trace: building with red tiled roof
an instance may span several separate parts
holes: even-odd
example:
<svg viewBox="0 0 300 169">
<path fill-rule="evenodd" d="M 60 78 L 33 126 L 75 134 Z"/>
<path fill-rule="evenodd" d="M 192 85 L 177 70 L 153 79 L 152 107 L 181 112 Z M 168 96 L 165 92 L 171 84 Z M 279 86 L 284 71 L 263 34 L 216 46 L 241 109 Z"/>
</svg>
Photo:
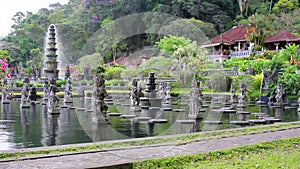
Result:
<svg viewBox="0 0 300 169">
<path fill-rule="evenodd" d="M 247 27 L 245 26 L 236 26 L 231 29 L 213 38 L 206 42 L 202 43 L 202 46 L 205 47 L 217 46 L 222 44 L 225 45 L 233 45 L 240 42 L 247 42 L 247 40 L 246 35 L 248 34 Z"/>
<path fill-rule="evenodd" d="M 287 30 L 283 30 L 278 33 L 270 36 L 266 38 L 265 43 L 265 45 L 268 49 L 273 50 L 277 50 L 284 47 L 286 44 L 293 43 L 299 44 L 300 38 L 294 35 L 288 31 Z"/>
<path fill-rule="evenodd" d="M 201 46 L 206 48 L 210 50 L 211 55 L 209 55 L 210 61 L 222 61 L 227 59 L 231 57 L 236 57 L 238 58 L 243 57 L 247 57 L 251 54 L 251 50 L 254 44 L 249 42 L 247 39 L 249 32 L 247 26 L 237 26 L 213 38 L 206 42 L 204 42 Z M 278 33 L 267 37 L 265 41 L 265 48 L 269 50 L 277 50 L 285 46 L 286 44 L 293 43 L 299 44 L 299 38 L 286 30 L 283 30 Z"/>
<path fill-rule="evenodd" d="M 211 61 L 222 61 L 227 59 L 230 57 L 230 53 L 232 55 L 238 55 L 242 57 L 247 56 L 249 56 L 249 52 L 244 52 L 247 51 L 251 45 L 247 39 L 248 30 L 248 26 L 236 26 L 231 29 L 213 38 L 206 42 L 202 43 L 202 45 L 200 46 L 207 48 L 211 48 L 211 54 L 213 55 L 210 55 Z"/>
</svg>

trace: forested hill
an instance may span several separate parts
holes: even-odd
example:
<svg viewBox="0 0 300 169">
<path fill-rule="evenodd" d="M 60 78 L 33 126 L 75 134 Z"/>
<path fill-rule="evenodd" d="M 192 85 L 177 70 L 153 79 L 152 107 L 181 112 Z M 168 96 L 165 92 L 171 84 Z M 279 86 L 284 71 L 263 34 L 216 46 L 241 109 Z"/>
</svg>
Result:
<svg viewBox="0 0 300 169">
<path fill-rule="evenodd" d="M 70 0 L 65 6 L 58 3 L 52 4 L 47 8 L 42 8 L 36 13 L 29 12 L 25 13 L 17 12 L 13 18 L 15 24 L 11 27 L 15 30 L 3 40 L 11 43 L 19 48 L 11 53 L 13 59 L 24 63 L 29 62 L 40 62 L 42 56 L 47 29 L 50 24 L 55 24 L 59 32 L 59 36 L 63 51 L 61 54 L 65 63 L 75 63 L 81 57 L 80 52 L 87 41 L 95 32 L 115 19 L 135 13 L 152 12 L 160 12 L 170 14 L 190 21 L 205 33 L 209 38 L 229 29 L 233 26 L 239 24 L 255 23 L 265 31 L 274 32 L 284 28 L 294 33 L 299 33 L 300 20 L 298 0 Z M 106 53 L 104 57 L 105 61 L 111 61 L 112 51 L 119 56 L 122 52 L 131 51 L 144 46 L 153 45 L 160 37 L 152 33 L 153 34 L 145 34 L 131 37 L 111 47 L 111 51 Z M 178 25 L 174 20 L 174 24 L 167 28 L 176 30 Z M 94 50 L 95 52 L 99 51 L 103 44 L 99 44 Z M 143 19 L 138 21 L 130 21 L 133 25 L 136 22 L 143 22 Z M 152 22 L 155 23 L 155 17 Z"/>
</svg>

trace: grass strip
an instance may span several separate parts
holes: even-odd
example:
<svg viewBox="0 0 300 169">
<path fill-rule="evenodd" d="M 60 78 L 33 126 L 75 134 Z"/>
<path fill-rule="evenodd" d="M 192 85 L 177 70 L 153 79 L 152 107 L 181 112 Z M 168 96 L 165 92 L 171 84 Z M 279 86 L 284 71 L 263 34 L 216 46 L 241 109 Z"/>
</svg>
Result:
<svg viewBox="0 0 300 169">
<path fill-rule="evenodd" d="M 171 157 L 160 159 L 147 160 L 133 163 L 133 168 L 139 169 L 146 168 L 150 169 L 154 168 L 167 169 L 179 169 L 183 168 L 194 169 L 198 169 L 203 168 L 207 169 L 214 168 L 212 169 L 235 168 L 287 168 L 291 169 L 295 168 L 299 168 L 300 164 L 300 137 L 286 139 L 252 145 L 249 145 L 241 147 L 222 150 L 208 152 L 206 153 L 194 155 L 180 156 Z"/>
<path fill-rule="evenodd" d="M 289 123 L 268 125 L 262 126 L 241 128 L 237 129 L 232 129 L 219 131 L 209 132 L 190 133 L 185 135 L 181 135 L 162 137 L 156 137 L 138 140 L 125 140 L 119 142 L 109 143 L 96 143 L 91 145 L 81 146 L 76 146 L 64 148 L 51 149 L 47 150 L 31 151 L 26 151 L 10 152 L 4 152 L 0 153 L 0 159 L 5 159 L 9 158 L 12 159 L 16 159 L 25 157 L 46 155 L 57 154 L 57 155 L 67 153 L 78 152 L 82 152 L 96 150 L 102 150 L 116 148 L 136 146 L 142 146 L 158 144 L 182 144 L 203 139 L 216 139 L 226 137 L 231 137 L 246 134 L 275 131 L 280 130 L 298 127 L 300 127 L 300 122 L 292 122 L 294 123 Z"/>
</svg>

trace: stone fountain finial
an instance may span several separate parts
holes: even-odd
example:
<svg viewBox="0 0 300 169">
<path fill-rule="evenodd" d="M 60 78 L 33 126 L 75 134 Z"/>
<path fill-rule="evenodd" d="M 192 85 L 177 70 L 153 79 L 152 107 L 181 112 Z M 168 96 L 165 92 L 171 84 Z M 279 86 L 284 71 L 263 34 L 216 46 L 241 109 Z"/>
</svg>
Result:
<svg viewBox="0 0 300 169">
<path fill-rule="evenodd" d="M 50 80 L 51 79 L 57 80 L 59 71 L 57 68 L 58 68 L 58 64 L 56 50 L 57 52 L 56 43 L 56 28 L 54 24 L 52 24 L 49 26 L 48 41 L 47 46 L 46 51 L 47 49 L 47 54 L 44 56 L 46 57 L 44 63 L 44 71 L 46 78 Z"/>
</svg>

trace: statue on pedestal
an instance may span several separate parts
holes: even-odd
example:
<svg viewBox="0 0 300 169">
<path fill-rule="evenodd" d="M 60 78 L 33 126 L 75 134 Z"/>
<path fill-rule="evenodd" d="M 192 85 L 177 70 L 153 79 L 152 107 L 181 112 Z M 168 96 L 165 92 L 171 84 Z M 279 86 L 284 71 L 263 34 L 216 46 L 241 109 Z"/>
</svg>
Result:
<svg viewBox="0 0 300 169">
<path fill-rule="evenodd" d="M 57 97 L 56 93 L 59 92 L 58 88 L 57 88 L 55 80 L 52 79 L 50 83 L 49 93 L 48 106 L 48 113 L 53 114 L 59 113 L 58 112 L 57 110 L 59 106 L 59 100 L 60 100 L 58 96 Z"/>
<path fill-rule="evenodd" d="M 24 80 L 23 88 L 22 86 L 21 99 L 21 107 L 30 107 L 29 102 L 30 104 L 29 97 L 29 89 L 30 91 L 29 84 L 29 80 L 30 79 L 26 78 Z"/>
<path fill-rule="evenodd" d="M 277 86 L 276 93 L 276 97 L 275 95 L 276 100 L 275 105 L 282 106 L 283 104 L 283 93 L 282 86 L 283 85 L 279 84 Z"/>
</svg>

